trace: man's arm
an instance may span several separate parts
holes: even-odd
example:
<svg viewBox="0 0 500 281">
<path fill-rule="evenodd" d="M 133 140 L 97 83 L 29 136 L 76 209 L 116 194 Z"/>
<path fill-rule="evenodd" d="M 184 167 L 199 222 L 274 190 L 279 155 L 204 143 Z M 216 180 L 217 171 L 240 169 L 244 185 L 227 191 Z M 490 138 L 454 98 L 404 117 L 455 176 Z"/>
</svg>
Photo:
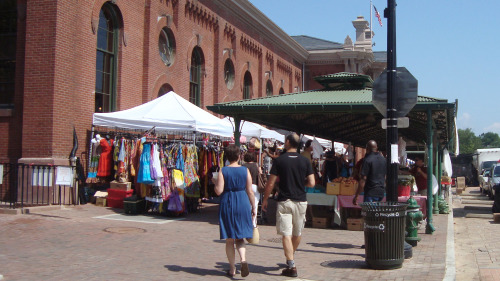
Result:
<svg viewBox="0 0 500 281">
<path fill-rule="evenodd" d="M 271 193 L 276 181 L 277 176 L 272 174 L 271 174 L 267 181 L 264 193 L 264 197 L 262 201 L 262 211 L 267 211 L 268 199 Z"/>
<path fill-rule="evenodd" d="M 353 205 L 357 205 L 357 199 L 362 190 L 364 190 L 364 188 L 366 181 L 367 177 L 365 176 L 360 176 L 359 184 L 353 199 Z"/>
<path fill-rule="evenodd" d="M 306 179 L 306 183 L 305 186 L 308 187 L 314 187 L 315 185 L 315 175 L 313 174 L 309 174 L 311 175 L 308 175 Z"/>
</svg>

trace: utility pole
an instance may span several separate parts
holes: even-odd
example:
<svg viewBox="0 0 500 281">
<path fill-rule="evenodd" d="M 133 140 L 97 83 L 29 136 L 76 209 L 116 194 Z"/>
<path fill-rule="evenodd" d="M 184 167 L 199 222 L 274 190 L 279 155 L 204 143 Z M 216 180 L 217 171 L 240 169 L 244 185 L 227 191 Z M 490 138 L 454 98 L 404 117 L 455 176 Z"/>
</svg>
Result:
<svg viewBox="0 0 500 281">
<path fill-rule="evenodd" d="M 385 10 L 384 15 L 388 20 L 387 45 L 387 130 L 386 134 L 387 156 L 387 192 L 386 197 L 388 202 L 398 202 L 397 191 L 398 169 L 398 163 L 392 160 L 397 158 L 398 154 L 397 146 L 398 136 L 396 100 L 395 102 L 396 90 L 396 18 L 396 5 L 395 0 L 388 0 L 388 5 Z M 396 156 L 392 154 L 396 152 Z"/>
</svg>

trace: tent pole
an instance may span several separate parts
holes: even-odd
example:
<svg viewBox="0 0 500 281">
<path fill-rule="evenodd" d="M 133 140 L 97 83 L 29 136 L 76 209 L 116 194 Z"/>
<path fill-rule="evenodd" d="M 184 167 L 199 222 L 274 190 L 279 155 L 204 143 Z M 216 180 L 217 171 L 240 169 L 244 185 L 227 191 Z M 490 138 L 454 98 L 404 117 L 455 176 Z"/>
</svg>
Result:
<svg viewBox="0 0 500 281">
<path fill-rule="evenodd" d="M 262 151 L 263 143 L 262 138 L 259 137 L 260 146 L 259 153 L 259 157 L 258 164 L 259 162 L 259 167 L 262 167 Z"/>
<path fill-rule="evenodd" d="M 241 137 L 240 127 L 241 119 L 237 118 L 239 117 L 235 117 L 233 118 L 234 122 L 234 133 L 235 145 L 239 147 L 240 147 L 240 135 Z"/>
</svg>

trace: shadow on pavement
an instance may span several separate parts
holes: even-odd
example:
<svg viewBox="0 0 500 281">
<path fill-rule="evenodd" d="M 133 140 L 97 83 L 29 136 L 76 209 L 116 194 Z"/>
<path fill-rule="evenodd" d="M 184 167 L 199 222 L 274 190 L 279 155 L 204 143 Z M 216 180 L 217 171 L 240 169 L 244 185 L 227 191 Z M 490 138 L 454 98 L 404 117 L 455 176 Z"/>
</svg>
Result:
<svg viewBox="0 0 500 281">
<path fill-rule="evenodd" d="M 352 244 L 334 243 L 306 243 L 314 247 L 330 248 L 345 249 L 355 248 L 359 248 L 360 247 L 356 247 Z"/>
<path fill-rule="evenodd" d="M 297 248 L 297 252 L 303 252 L 312 253 L 325 254 L 342 255 L 359 256 L 364 257 L 365 255 L 364 254 L 348 253 L 329 252 L 325 251 L 321 251 L 305 249 L 301 249 L 300 246 L 298 250 Z M 247 244 L 247 247 L 259 247 L 266 248 L 270 249 L 283 250 L 282 246 L 273 246 L 258 244 Z M 213 242 L 220 243 L 225 243 L 225 240 L 213 240 Z M 309 244 L 315 244 L 313 243 L 306 243 Z M 327 243 L 330 244 L 336 244 L 334 243 Z M 319 244 L 322 245 L 328 245 L 326 244 Z M 355 248 L 354 245 L 353 247 L 349 247 L 351 248 Z M 350 244 L 345 244 L 348 245 Z"/>
<path fill-rule="evenodd" d="M 348 269 L 346 268 L 363 269 L 370 269 L 365 261 L 355 260 L 337 260 L 335 261 L 326 261 L 320 264 L 321 266 L 331 268 L 341 268 Z"/>
<path fill-rule="evenodd" d="M 171 271 L 178 272 L 182 271 L 190 274 L 202 276 L 226 276 L 226 272 L 229 268 L 229 263 L 217 262 L 216 269 L 211 269 L 192 267 L 187 267 L 176 265 L 165 265 L 164 267 Z M 280 269 L 280 265 L 270 267 L 266 266 L 262 266 L 249 263 L 249 269 L 251 274 L 262 274 L 272 276 L 279 276 L 279 273 L 268 273 L 273 271 L 277 271 Z M 237 270 L 237 274 L 234 278 L 242 277 L 239 275 L 240 265 L 238 262 L 236 266 Z"/>
</svg>

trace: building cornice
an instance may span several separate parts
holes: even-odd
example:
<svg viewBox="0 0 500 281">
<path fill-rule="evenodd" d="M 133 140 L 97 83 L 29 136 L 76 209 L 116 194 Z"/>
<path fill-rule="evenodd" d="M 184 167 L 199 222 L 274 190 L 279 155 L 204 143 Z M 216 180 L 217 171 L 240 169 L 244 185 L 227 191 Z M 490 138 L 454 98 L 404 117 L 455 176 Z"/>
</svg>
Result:
<svg viewBox="0 0 500 281">
<path fill-rule="evenodd" d="M 228 10 L 246 25 L 250 26 L 260 34 L 264 38 L 276 47 L 282 50 L 300 63 L 304 63 L 307 59 L 309 55 L 309 52 L 278 26 L 247 0 L 215 0 Z"/>
</svg>

